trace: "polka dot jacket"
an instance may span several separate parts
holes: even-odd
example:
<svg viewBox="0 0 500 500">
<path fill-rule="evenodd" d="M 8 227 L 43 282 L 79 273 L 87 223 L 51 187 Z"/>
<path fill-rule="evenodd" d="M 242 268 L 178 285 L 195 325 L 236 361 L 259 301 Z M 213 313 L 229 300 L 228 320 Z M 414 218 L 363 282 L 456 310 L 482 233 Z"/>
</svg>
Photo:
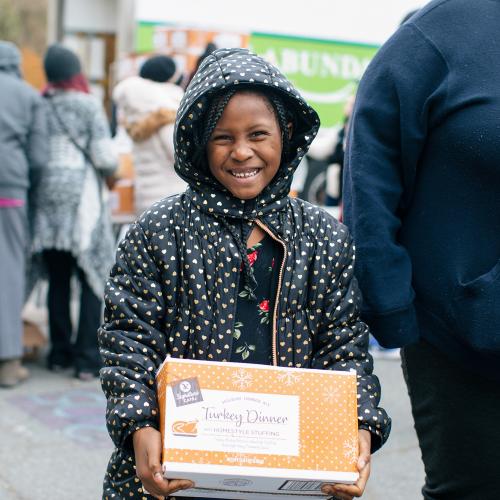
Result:
<svg viewBox="0 0 500 500">
<path fill-rule="evenodd" d="M 177 117 L 175 138 L 177 171 L 190 185 L 185 193 L 162 200 L 151 207 L 131 227 L 119 247 L 105 293 L 105 321 L 99 332 L 99 343 L 105 366 L 101 371 L 102 386 L 107 398 L 107 424 L 110 435 L 116 446 L 105 475 L 103 498 L 149 498 L 136 475 L 131 439 L 132 432 L 146 426 L 158 427 L 158 409 L 155 388 L 155 372 L 166 356 L 221 361 L 228 361 L 231 355 L 236 310 L 243 254 L 234 237 L 238 233 L 243 241 L 253 224 L 258 223 L 282 248 L 277 296 L 272 312 L 273 362 L 282 366 L 323 369 L 356 370 L 358 374 L 358 415 L 360 427 L 372 432 L 373 452 L 384 443 L 390 433 L 390 418 L 379 406 L 380 388 L 368 350 L 368 327 L 359 319 L 360 295 L 353 273 L 354 246 L 346 228 L 323 210 L 306 202 L 288 197 L 292 174 L 317 132 L 320 123 L 317 115 L 276 68 L 244 49 L 220 49 L 205 60 L 187 90 Z M 193 130 L 201 121 L 211 93 L 235 86 L 264 86 L 278 92 L 294 115 L 295 124 L 291 144 L 296 154 L 292 160 L 282 165 L 274 179 L 255 200 L 245 201 L 233 198 L 205 169 L 193 166 Z"/>
</svg>

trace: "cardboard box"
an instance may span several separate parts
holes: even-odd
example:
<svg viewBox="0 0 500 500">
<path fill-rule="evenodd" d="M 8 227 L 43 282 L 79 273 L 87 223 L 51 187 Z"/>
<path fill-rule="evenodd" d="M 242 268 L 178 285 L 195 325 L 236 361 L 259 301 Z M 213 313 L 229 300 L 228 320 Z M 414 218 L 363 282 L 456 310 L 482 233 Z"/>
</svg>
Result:
<svg viewBox="0 0 500 500">
<path fill-rule="evenodd" d="M 196 488 L 175 493 L 175 496 L 264 500 L 268 498 L 290 499 L 324 497 L 320 490 L 324 482 L 354 483 L 357 479 L 358 436 L 356 372 L 299 369 L 236 363 L 225 363 L 167 358 L 158 371 L 157 384 L 163 444 L 162 463 L 165 477 L 194 480 Z"/>
<path fill-rule="evenodd" d="M 113 215 L 118 214 L 135 214 L 134 210 L 135 206 L 134 201 L 134 186 L 132 181 L 128 179 L 119 179 L 109 194 L 109 204 Z"/>
</svg>

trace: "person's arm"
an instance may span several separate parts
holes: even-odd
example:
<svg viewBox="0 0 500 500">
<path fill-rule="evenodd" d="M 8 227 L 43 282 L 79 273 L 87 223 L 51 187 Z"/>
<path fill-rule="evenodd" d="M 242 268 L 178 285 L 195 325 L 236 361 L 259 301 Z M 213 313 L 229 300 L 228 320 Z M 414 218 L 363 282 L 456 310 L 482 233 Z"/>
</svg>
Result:
<svg viewBox="0 0 500 500">
<path fill-rule="evenodd" d="M 354 273 L 354 248 L 351 237 L 345 227 L 337 222 L 336 235 L 331 235 L 332 241 L 337 241 L 339 255 L 332 262 L 328 278 L 332 284 L 330 294 L 324 300 L 325 305 L 324 312 L 316 333 L 315 346 L 310 368 L 348 371 L 352 369 L 356 371 L 358 380 L 358 413 L 359 427 L 372 433 L 372 451 L 376 451 L 387 439 L 390 431 L 391 423 L 390 419 L 384 410 L 378 407 L 380 399 L 380 385 L 378 379 L 373 373 L 373 359 L 368 353 L 368 326 L 360 320 L 361 296 Z"/>
<path fill-rule="evenodd" d="M 447 87 L 447 64 L 438 50 L 411 22 L 402 27 L 381 49 L 370 65 L 360 83 L 348 136 L 344 167 L 343 204 L 344 222 L 349 226 L 357 247 L 356 273 L 363 295 L 363 319 L 367 321 L 375 337 L 386 347 L 400 347 L 414 342 L 420 338 L 414 306 L 414 292 L 412 288 L 412 267 L 408 252 L 398 241 L 402 217 L 411 200 L 420 156 L 426 141 L 426 133 L 430 125 L 429 116 L 436 103 L 445 100 Z"/>
<path fill-rule="evenodd" d="M 328 280 L 332 284 L 330 293 L 325 299 L 324 313 L 316 331 L 315 347 L 310 368 L 340 370 L 355 370 L 357 375 L 359 443 L 358 469 L 360 476 L 355 485 L 335 485 L 332 490 L 331 485 L 325 486 L 324 494 L 338 494 L 343 493 L 349 496 L 361 496 L 363 492 L 370 473 L 370 456 L 387 440 L 391 426 L 391 421 L 386 412 L 379 406 L 381 390 L 378 379 L 373 373 L 373 361 L 368 352 L 368 327 L 359 319 L 361 298 L 354 273 L 354 246 L 346 228 L 337 223 L 337 228 L 330 236 L 331 242 L 336 241 L 336 258 L 331 263 L 331 267 L 328 273 Z"/>
<path fill-rule="evenodd" d="M 117 447 L 133 449 L 136 460 L 137 474 L 147 491 L 158 497 L 166 496 L 178 490 L 193 486 L 190 481 L 165 480 L 161 472 L 161 439 L 159 430 L 159 411 L 156 390 L 155 373 L 168 354 L 167 335 L 165 331 L 166 311 L 175 307 L 175 297 L 165 297 L 153 251 L 153 246 L 140 224 L 136 223 L 130 229 L 118 248 L 116 260 L 105 289 L 105 320 L 98 334 L 100 350 L 105 365 L 101 372 L 101 383 L 107 399 L 106 417 L 109 434 Z"/>
<path fill-rule="evenodd" d="M 166 497 L 180 490 L 191 488 L 195 485 L 192 481 L 175 479 L 170 480 L 164 478 L 160 461 L 162 449 L 161 433 L 157 429 L 150 427 L 144 427 L 133 433 L 133 444 L 135 456 L 136 468 L 136 475 L 140 479 L 144 489 L 153 496 L 162 500 Z"/>
<path fill-rule="evenodd" d="M 167 355 L 166 335 L 163 329 L 164 316 L 167 306 L 160 283 L 160 279 L 150 243 L 140 224 L 136 222 L 130 229 L 117 250 L 116 259 L 105 288 L 105 307 L 104 322 L 98 333 L 100 352 L 104 362 L 104 367 L 101 372 L 102 385 L 107 399 L 107 425 L 111 437 L 117 447 L 131 446 L 130 436 L 137 430 L 146 426 L 158 427 L 158 409 L 155 380 L 156 371 Z"/>
<path fill-rule="evenodd" d="M 355 497 L 360 497 L 363 495 L 371 470 L 371 435 L 368 430 L 360 429 L 359 432 L 359 454 L 357 466 L 359 473 L 359 477 L 356 483 L 351 485 L 345 484 L 326 484 L 322 485 L 322 492 L 327 495 L 333 495 L 336 500 L 351 500 Z"/>
<path fill-rule="evenodd" d="M 94 166 L 101 171 L 103 176 L 110 176 L 116 171 L 118 164 L 118 159 L 113 147 L 109 125 L 103 107 L 96 99 L 92 112 L 90 128 L 90 135 L 89 150 Z"/>
<path fill-rule="evenodd" d="M 49 161 L 49 143 L 47 117 L 47 111 L 46 104 L 41 97 L 36 96 L 33 100 L 31 116 L 31 121 L 26 143 L 26 155 L 30 170 L 30 189 L 34 189 L 39 179 L 41 170 L 46 167 Z"/>
<path fill-rule="evenodd" d="M 159 131 L 166 125 L 173 124 L 175 121 L 176 115 L 176 111 L 171 109 L 161 108 L 150 113 L 143 118 L 129 123 L 125 121 L 125 127 L 127 132 L 134 142 L 141 142 L 146 140 Z M 172 142 L 172 150 L 173 148 L 173 139 Z"/>
</svg>

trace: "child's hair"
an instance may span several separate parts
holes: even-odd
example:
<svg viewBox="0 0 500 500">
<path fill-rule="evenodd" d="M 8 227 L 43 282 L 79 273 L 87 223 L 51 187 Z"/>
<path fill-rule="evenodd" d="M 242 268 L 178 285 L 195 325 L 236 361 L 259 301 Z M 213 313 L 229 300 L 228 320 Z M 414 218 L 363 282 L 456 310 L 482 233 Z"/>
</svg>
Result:
<svg viewBox="0 0 500 500">
<path fill-rule="evenodd" d="M 265 88 L 241 85 L 238 89 L 232 88 L 218 93 L 213 96 L 203 117 L 200 125 L 194 128 L 194 145 L 195 143 L 194 163 L 197 167 L 206 171 L 207 166 L 206 161 L 206 148 L 211 135 L 223 113 L 230 99 L 238 92 L 250 92 L 263 96 L 269 103 L 276 116 L 278 123 L 282 133 L 282 157 L 281 161 L 286 163 L 290 159 L 291 153 L 291 141 L 288 130 L 288 124 L 291 123 L 293 128 L 293 116 L 287 109 L 281 96 Z"/>
</svg>

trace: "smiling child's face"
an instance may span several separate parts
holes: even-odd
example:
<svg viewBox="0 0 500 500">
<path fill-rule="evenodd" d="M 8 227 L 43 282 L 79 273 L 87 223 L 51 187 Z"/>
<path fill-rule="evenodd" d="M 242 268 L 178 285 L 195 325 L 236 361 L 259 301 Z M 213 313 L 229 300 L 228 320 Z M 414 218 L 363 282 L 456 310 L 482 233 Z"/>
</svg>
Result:
<svg viewBox="0 0 500 500">
<path fill-rule="evenodd" d="M 275 176 L 281 163 L 282 143 L 282 133 L 274 110 L 270 102 L 263 95 L 249 91 L 239 91 L 230 99 L 214 129 L 207 145 L 207 154 L 209 167 L 213 176 L 237 198 L 247 200 L 257 197 Z"/>
</svg>

